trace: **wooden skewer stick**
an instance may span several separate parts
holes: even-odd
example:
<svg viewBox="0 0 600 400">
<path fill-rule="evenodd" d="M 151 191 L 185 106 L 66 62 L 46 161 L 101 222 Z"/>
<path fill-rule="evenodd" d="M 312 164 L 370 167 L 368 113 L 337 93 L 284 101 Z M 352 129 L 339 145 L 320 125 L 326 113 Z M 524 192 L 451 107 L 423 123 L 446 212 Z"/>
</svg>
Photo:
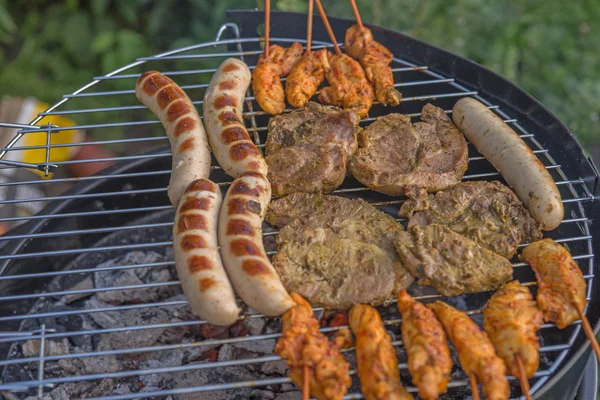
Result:
<svg viewBox="0 0 600 400">
<path fill-rule="evenodd" d="M 265 51 L 264 49 L 265 56 L 268 60 L 269 54 L 269 49 L 270 27 L 270 0 L 265 0 Z"/>
<path fill-rule="evenodd" d="M 583 329 L 596 355 L 596 359 L 600 361 L 600 346 L 594 334 L 591 326 L 586 316 L 575 306 L 579 314 L 582 324 Z"/>
<path fill-rule="evenodd" d="M 529 392 L 530 392 L 530 387 L 529 382 L 526 376 L 525 368 L 521 357 L 520 354 L 517 354 L 516 357 L 517 362 L 519 371 L 519 377 L 522 393 L 526 398 L 528 400 L 532 400 L 532 398 Z"/>
<path fill-rule="evenodd" d="M 363 27 L 363 25 L 359 12 L 356 2 L 356 0 L 350 0 L 353 11 L 355 16 L 356 22 L 359 28 L 362 29 Z"/>
<path fill-rule="evenodd" d="M 302 391 L 302 400 L 309 400 L 310 398 L 310 373 L 309 366 L 304 364 L 303 388 Z"/>
<path fill-rule="evenodd" d="M 341 54 L 341 51 L 337 43 L 337 41 L 328 20 L 324 10 L 320 1 L 321 0 L 315 0 L 318 9 L 322 20 L 325 26 L 327 32 L 330 38 L 330 39 L 334 46 L 336 54 Z"/>
<path fill-rule="evenodd" d="M 477 386 L 477 382 L 475 374 L 471 373 L 469 376 L 472 393 L 473 400 L 480 400 L 480 398 Z"/>
<path fill-rule="evenodd" d="M 314 0 L 309 0 L 308 7 L 308 12 L 307 31 L 307 35 L 306 54 L 310 54 L 311 51 L 312 35 L 313 11 L 313 6 Z"/>
</svg>

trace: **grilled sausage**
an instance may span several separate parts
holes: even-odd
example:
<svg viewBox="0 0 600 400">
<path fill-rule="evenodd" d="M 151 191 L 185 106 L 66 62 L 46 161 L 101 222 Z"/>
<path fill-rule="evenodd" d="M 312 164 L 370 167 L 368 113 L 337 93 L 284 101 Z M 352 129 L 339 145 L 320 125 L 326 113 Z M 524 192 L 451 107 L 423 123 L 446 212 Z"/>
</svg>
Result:
<svg viewBox="0 0 600 400">
<path fill-rule="evenodd" d="M 514 130 L 507 125 L 496 115 L 483 104 L 473 98 L 463 98 L 457 102 L 453 109 L 452 117 L 455 123 L 481 154 L 485 156 L 500 173 L 509 185 L 513 186 L 515 192 L 544 230 L 552 230 L 558 227 L 564 216 L 564 209 L 560 193 L 550 174 L 542 163 Z"/>
<path fill-rule="evenodd" d="M 161 120 L 171 144 L 172 154 L 172 171 L 168 189 L 168 196 L 173 206 L 177 206 L 186 189 L 193 180 L 209 177 L 211 159 L 205 130 L 197 111 L 190 99 L 180 87 L 170 79 L 157 71 L 147 71 L 140 76 L 137 82 L 135 91 L 137 98 L 153 112 Z"/>
<path fill-rule="evenodd" d="M 204 120 L 213 152 L 218 162 L 227 174 L 235 178 L 246 172 L 257 172 L 267 176 L 267 165 L 262 155 L 256 146 L 251 140 L 242 119 L 242 114 L 244 97 L 250 83 L 251 75 L 247 65 L 241 61 L 230 57 L 222 63 L 212 78 L 204 98 Z"/>
<path fill-rule="evenodd" d="M 177 272 L 185 294 L 193 312 L 211 324 L 227 326 L 233 324 L 238 318 L 240 311 L 236 303 L 234 292 L 222 264 L 217 241 L 217 227 L 218 213 L 223 199 L 218 185 L 207 179 L 198 179 L 190 184 L 178 205 L 173 230 L 173 246 Z"/>
<path fill-rule="evenodd" d="M 279 316 L 295 304 L 282 284 L 276 272 L 270 262 L 264 250 L 262 239 L 262 224 L 271 196 L 271 187 L 265 176 L 255 172 L 248 172 L 235 179 L 228 191 L 221 209 L 218 228 L 218 235 L 221 254 L 226 270 L 237 293 L 248 306 L 267 316 Z"/>
</svg>

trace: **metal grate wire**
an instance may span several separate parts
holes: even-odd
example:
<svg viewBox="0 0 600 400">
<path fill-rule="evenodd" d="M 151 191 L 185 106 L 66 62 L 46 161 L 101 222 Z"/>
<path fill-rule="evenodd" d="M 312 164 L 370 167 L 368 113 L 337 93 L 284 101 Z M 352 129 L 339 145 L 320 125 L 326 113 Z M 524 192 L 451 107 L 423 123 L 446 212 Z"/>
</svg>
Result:
<svg viewBox="0 0 600 400">
<path fill-rule="evenodd" d="M 111 128 L 136 128 L 160 124 L 157 119 L 128 120 L 63 127 L 54 125 L 34 126 L 43 116 L 64 115 L 76 119 L 80 115 L 98 113 L 129 113 L 144 112 L 145 107 L 136 102 L 133 90 L 90 91 L 107 82 L 126 80 L 133 86 L 140 73 L 148 69 L 165 69 L 172 78 L 209 77 L 225 57 L 238 57 L 248 62 L 256 59 L 259 50 L 243 51 L 243 45 L 258 42 L 259 38 L 241 38 L 236 24 L 225 24 L 220 30 L 216 40 L 148 57 L 141 57 L 133 63 L 103 76 L 95 77 L 93 81 L 63 98 L 27 125 L 0 123 L 0 125 L 19 129 L 16 135 L 0 153 L 0 168 L 34 168 L 42 170 L 59 169 L 68 164 L 109 161 L 132 161 L 171 156 L 169 151 L 87 160 L 75 160 L 50 163 L 52 149 L 68 146 L 107 145 L 167 144 L 165 135 L 98 140 L 70 145 L 50 144 L 29 147 L 18 145 L 19 139 L 30 132 L 43 131 L 50 134 L 64 130 L 82 129 L 91 130 L 100 138 Z M 403 100 L 401 107 L 420 108 L 426 101 L 441 106 L 450 114 L 452 101 L 465 96 L 472 96 L 483 102 L 515 129 L 530 146 L 550 171 L 560 188 L 568 215 L 553 238 L 577 250 L 573 254 L 584 272 L 588 285 L 588 299 L 592 294 L 593 266 L 592 237 L 582 203 L 594 199 L 582 178 L 567 175 L 532 133 L 526 130 L 522 124 L 477 92 L 458 83 L 453 78 L 437 74 L 424 65 L 416 65 L 397 57 L 392 64 L 398 88 L 412 93 Z M 17 393 L 33 389 L 41 399 L 44 391 L 63 383 L 127 377 L 274 362 L 281 359 L 274 355 L 253 358 L 147 369 L 122 370 L 110 373 L 73 375 L 49 378 L 44 376 L 44 363 L 61 359 L 147 353 L 177 349 L 256 341 L 279 338 L 280 333 L 206 340 L 191 343 L 90 351 L 56 356 L 44 354 L 44 345 L 49 340 L 153 329 L 204 325 L 204 321 L 192 320 L 99 329 L 84 329 L 58 332 L 43 325 L 26 331 L 0 332 L 0 343 L 21 343 L 31 339 L 40 339 L 40 355 L 33 357 L 19 357 L 0 360 L 0 366 L 38 364 L 37 379 L 6 383 L 0 382 L 0 392 Z M 100 397 L 96 399 L 129 399 L 252 387 L 266 387 L 291 382 L 287 376 L 277 378 L 248 380 Z M 0 237 L 0 242 L 24 239 L 35 240 L 50 238 L 66 239 L 88 235 L 162 228 L 171 230 L 172 221 L 146 224 L 116 225 L 97 228 L 83 228 L 25 234 L 8 234 Z M 141 243 L 20 253 L 15 255 L 0 255 L 0 260 L 52 258 L 111 251 L 149 250 L 171 246 L 171 241 Z M 0 323 L 37 320 L 41 318 L 110 311 L 114 312 L 186 305 L 185 301 L 164 301 L 69 311 L 31 312 L 0 316 Z M 0 218 L 0 222 L 69 219 L 137 213 L 141 216 L 172 209 L 165 197 L 165 205 L 117 208 L 82 212 L 59 212 L 54 214 Z M 532 392 L 537 391 L 562 364 L 570 347 L 582 332 L 577 321 L 561 343 L 544 344 L 539 351 L 551 360 L 548 366 L 539 370 L 532 381 Z M 172 266 L 172 261 L 150 263 L 0 275 L 0 283 L 53 278 L 106 271 Z M 130 286 L 36 292 L 24 292 L 0 296 L 0 304 L 7 302 L 39 301 L 45 298 L 110 291 L 153 288 L 179 285 L 178 280 Z M 167 192 L 165 187 L 143 187 L 111 192 L 94 192 L 83 195 L 62 195 L 20 200 L 2 200 L 0 204 L 9 204 L 24 201 L 37 202 L 88 198 L 92 201 L 124 196 L 142 199 L 144 195 Z M 263 147 L 267 129 L 265 113 L 258 109 L 250 94 L 246 99 L 245 120 L 258 146 Z M 155 177 L 168 176 L 170 169 L 106 175 L 105 173 L 83 178 L 60 178 L 40 182 L 45 185 L 126 178 Z M 469 170 L 464 179 L 502 179 L 483 157 L 472 151 L 469 160 Z M 8 153 L 29 149 L 46 149 L 46 161 L 39 165 L 12 162 L 1 159 Z M 128 96 L 132 105 L 66 108 L 75 100 L 100 99 L 109 105 L 113 96 Z M 351 197 L 364 196 L 370 190 L 353 181 L 334 193 Z M 384 201 L 369 201 L 387 213 L 397 211 L 404 199 L 392 198 Z M 196 105 L 202 105 L 202 95 L 207 83 L 184 85 Z M 453 379 L 449 388 L 468 387 L 468 379 Z M 385 325 L 397 332 L 401 319 L 385 319 Z M 545 324 L 540 331 L 541 338 L 558 329 L 552 324 Z M 28 181 L 0 183 L 0 187 L 41 183 Z M 194 60 L 213 63 L 213 68 L 197 69 Z M 169 69 L 169 62 L 185 63 L 190 68 Z M 221 34 L 230 29 L 236 38 L 221 40 Z M 273 43 L 289 44 L 293 39 L 272 38 Z M 515 271 L 528 269 L 524 263 L 514 262 Z M 416 297 L 428 301 L 441 297 L 435 294 Z M 362 399 L 360 392 L 347 394 L 346 399 Z M 241 319 L 264 318 L 258 314 L 245 314 Z M 315 42 L 313 48 L 333 46 L 326 42 Z M 389 109 L 378 111 L 375 103 L 373 115 L 396 111 Z M 224 46 L 236 46 L 236 51 L 221 51 Z M 218 183 L 226 188 L 231 182 L 226 178 Z M 406 373 L 406 360 L 401 360 L 400 369 Z M 470 315 L 478 315 L 481 309 L 469 309 Z M 411 117 L 418 119 L 420 112 L 408 112 Z M 403 343 L 396 339 L 393 345 L 400 349 Z M 363 119 L 363 126 L 372 121 L 374 117 Z M 342 328 L 322 328 L 325 333 Z M 215 164 L 212 173 L 219 173 L 220 167 Z M 274 236 L 278 232 L 265 232 L 265 236 Z M 525 284 L 535 286 L 536 282 L 532 279 Z M 408 385 L 408 391 L 415 392 L 416 388 Z"/>
</svg>

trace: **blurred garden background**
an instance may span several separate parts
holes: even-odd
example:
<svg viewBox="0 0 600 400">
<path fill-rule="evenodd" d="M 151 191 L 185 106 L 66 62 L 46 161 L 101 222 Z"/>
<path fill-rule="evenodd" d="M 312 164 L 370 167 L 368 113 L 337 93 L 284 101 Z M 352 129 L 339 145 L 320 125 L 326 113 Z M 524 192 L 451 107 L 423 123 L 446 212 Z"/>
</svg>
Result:
<svg viewBox="0 0 600 400">
<path fill-rule="evenodd" d="M 399 31 L 474 60 L 494 70 L 523 87 L 562 119 L 591 153 L 600 156 L 600 0 L 501 0 L 357 0 L 365 21 Z M 50 103 L 90 81 L 92 77 L 114 70 L 138 57 L 213 39 L 217 28 L 225 21 L 224 10 L 231 9 L 264 8 L 264 0 L 70 0 L 56 1 L 34 0 L 0 0 L 0 96 L 33 96 Z M 325 0 L 325 7 L 330 15 L 353 17 L 347 0 Z M 306 12 L 306 0 L 272 0 L 273 9 Z M 100 122 L 105 114 L 97 113 L 92 122 Z"/>
</svg>

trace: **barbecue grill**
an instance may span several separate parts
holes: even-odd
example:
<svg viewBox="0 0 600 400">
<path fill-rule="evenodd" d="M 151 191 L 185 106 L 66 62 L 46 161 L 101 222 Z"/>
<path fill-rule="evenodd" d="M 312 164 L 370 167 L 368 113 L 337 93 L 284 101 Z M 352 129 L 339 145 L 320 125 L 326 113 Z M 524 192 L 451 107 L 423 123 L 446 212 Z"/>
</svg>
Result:
<svg viewBox="0 0 600 400">
<path fill-rule="evenodd" d="M 170 150 L 159 122 L 134 97 L 135 80 L 144 70 L 158 69 L 181 84 L 195 104 L 200 106 L 210 76 L 226 57 L 239 57 L 252 67 L 262 51 L 257 29 L 263 22 L 262 11 L 235 11 L 226 13 L 233 21 L 222 26 L 214 41 L 135 60 L 132 64 L 102 76 L 63 98 L 29 125 L 17 126 L 18 133 L 0 154 L 29 149 L 19 145 L 19 137 L 38 130 L 50 134 L 74 127 L 34 126 L 42 116 L 66 115 L 75 120 L 97 112 L 110 115 L 113 122 L 78 126 L 95 132 L 95 144 L 122 145 L 147 149 L 140 154 L 117 157 L 115 165 L 91 177 L 52 179 L 41 184 L 78 183 L 64 194 L 26 200 L 47 203 L 43 211 L 35 216 L 7 218 L 0 221 L 27 221 L 0 238 L 0 365 L 3 369 L 0 390 L 7 399 L 56 398 L 61 389 L 70 396 L 103 399 L 166 398 L 172 399 L 209 398 L 299 398 L 278 357 L 272 354 L 272 344 L 280 335 L 279 319 L 267 319 L 248 310 L 235 327 L 219 330 L 192 317 L 180 292 L 169 247 L 174 212 L 165 193 L 170 171 Z M 560 189 L 565 207 L 565 219 L 558 229 L 545 234 L 568 247 L 581 267 L 588 284 L 587 317 L 597 333 L 600 326 L 600 295 L 594 290 L 599 227 L 595 224 L 598 172 L 566 127 L 536 100 L 507 80 L 472 62 L 409 37 L 377 27 L 371 27 L 375 38 L 394 52 L 393 69 L 397 86 L 405 97 L 399 108 L 374 105 L 363 127 L 377 116 L 396 111 L 418 119 L 421 107 L 428 101 L 450 112 L 458 98 L 472 96 L 485 103 L 517 131 L 547 167 Z M 548 323 L 538 332 L 542 341 L 540 368 L 531 382 L 535 399 L 564 399 L 574 397 L 591 353 L 579 321 L 563 331 Z M 303 39 L 305 14 L 272 12 L 271 42 L 284 45 Z M 350 177 L 335 194 L 364 200 L 395 216 L 404 198 L 384 196 L 368 190 Z M 398 351 L 403 383 L 414 394 L 400 338 L 400 316 L 394 305 L 379 308 Z M 247 128 L 260 148 L 265 141 L 269 116 L 260 110 L 249 92 L 244 115 Z M 492 166 L 469 144 L 470 160 L 464 180 L 502 180 Z M 490 294 L 471 294 L 448 300 L 480 321 L 480 310 Z M 50 163 L 50 154 L 58 145 L 47 143 L 45 164 L 33 165 L 0 160 L 3 168 L 35 168 L 46 170 L 63 168 L 66 164 L 99 161 L 84 160 Z M 447 398 L 463 398 L 470 395 L 469 382 L 455 362 Z M 514 259 L 515 277 L 535 289 L 535 279 L 529 267 Z M 314 47 L 331 47 L 321 23 L 314 23 Z M 225 190 L 231 181 L 214 161 L 210 177 Z M 342 37 L 352 21 L 330 18 L 336 37 Z M 429 289 L 412 288 L 417 298 L 427 302 L 441 297 Z M 353 385 L 346 399 L 362 399 L 353 363 Z M 512 398 L 521 396 L 517 379 L 510 378 Z M 124 129 L 125 139 L 108 139 L 114 129 Z M 278 232 L 266 229 L 264 234 L 267 247 Z M 4 182 L 0 186 L 40 184 L 41 182 Z M 334 332 L 342 327 L 324 325 L 324 332 Z M 343 352 L 353 362 L 353 350 Z M 131 89 L 114 90 L 114 83 Z M 593 388 L 584 395 L 596 396 Z M 315 308 L 317 315 L 323 315 L 323 309 Z"/>
</svg>

